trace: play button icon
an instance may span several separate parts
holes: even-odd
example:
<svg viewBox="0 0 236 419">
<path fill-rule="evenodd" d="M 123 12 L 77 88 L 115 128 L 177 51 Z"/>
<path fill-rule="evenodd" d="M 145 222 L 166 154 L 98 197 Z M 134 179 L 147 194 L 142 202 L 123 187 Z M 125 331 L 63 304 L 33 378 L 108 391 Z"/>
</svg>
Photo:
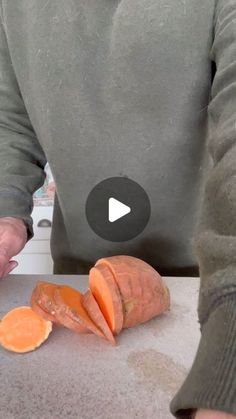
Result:
<svg viewBox="0 0 236 419">
<path fill-rule="evenodd" d="M 95 186 L 89 194 L 86 203 L 86 217 L 89 225 L 96 234 L 102 238 L 114 242 L 119 242 L 131 240 L 143 231 L 149 221 L 151 210 L 149 198 L 144 189 L 137 182 L 125 177 L 112 177 L 102 181 Z"/>
<path fill-rule="evenodd" d="M 109 198 L 109 205 L 108 218 L 110 222 L 114 222 L 118 220 L 131 212 L 131 208 L 114 198 Z"/>
</svg>

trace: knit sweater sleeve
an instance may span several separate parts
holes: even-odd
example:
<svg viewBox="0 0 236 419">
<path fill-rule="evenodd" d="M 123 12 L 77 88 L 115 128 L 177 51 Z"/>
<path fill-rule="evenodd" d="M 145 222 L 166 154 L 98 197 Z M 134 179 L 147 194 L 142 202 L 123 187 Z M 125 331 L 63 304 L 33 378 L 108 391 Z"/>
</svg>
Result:
<svg viewBox="0 0 236 419">
<path fill-rule="evenodd" d="M 43 184 L 45 177 L 44 168 L 46 161 L 44 153 L 37 139 L 25 107 L 18 84 L 9 52 L 3 17 L 2 3 L 0 6 L 0 217 L 10 216 L 22 219 L 26 224 L 28 231 L 28 241 L 33 235 L 32 220 L 31 215 L 33 204 L 33 193 Z"/>
<path fill-rule="evenodd" d="M 194 243 L 200 269 L 200 289 L 198 307 L 201 337 L 197 353 L 189 374 L 181 388 L 171 402 L 171 411 L 178 418 L 190 417 L 190 408 L 204 408 L 223 411 L 236 414 L 236 0 L 218 0 L 215 11 L 214 36 L 210 57 L 216 64 L 216 71 L 212 86 L 211 96 L 208 109 L 208 134 L 207 143 L 212 162 L 211 168 L 207 177 L 200 217 L 197 223 Z"/>
</svg>

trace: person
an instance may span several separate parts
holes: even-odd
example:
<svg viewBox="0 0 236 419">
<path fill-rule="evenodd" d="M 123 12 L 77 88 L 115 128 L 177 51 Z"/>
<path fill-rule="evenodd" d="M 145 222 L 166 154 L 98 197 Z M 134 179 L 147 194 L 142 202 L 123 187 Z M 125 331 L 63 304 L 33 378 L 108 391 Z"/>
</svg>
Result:
<svg viewBox="0 0 236 419">
<path fill-rule="evenodd" d="M 236 0 L 175 1 L 171 0 L 97 0 L 16 2 L 1 0 L 0 56 L 0 276 L 4 277 L 17 266 L 14 257 L 33 236 L 31 212 L 33 204 L 32 195 L 43 183 L 45 178 L 44 165 L 49 162 L 56 187 L 51 243 L 54 273 L 85 274 L 97 258 L 117 254 L 130 254 L 144 259 L 163 275 L 186 276 L 197 276 L 201 278 L 198 310 L 201 338 L 195 360 L 187 378 L 171 402 L 170 409 L 176 418 L 221 419 L 236 417 L 236 127 Z M 151 205 L 151 217 L 147 226 L 136 238 L 122 242 L 106 241 L 94 233 L 88 224 L 85 213 L 86 199 L 96 184 L 113 176 L 128 178 L 140 184 L 148 194 Z"/>
</svg>

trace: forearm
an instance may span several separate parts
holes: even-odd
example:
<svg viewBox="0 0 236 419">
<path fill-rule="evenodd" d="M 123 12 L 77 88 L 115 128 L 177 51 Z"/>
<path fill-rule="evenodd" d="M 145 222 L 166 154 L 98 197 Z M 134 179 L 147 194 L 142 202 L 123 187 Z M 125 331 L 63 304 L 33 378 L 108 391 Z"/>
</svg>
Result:
<svg viewBox="0 0 236 419">
<path fill-rule="evenodd" d="M 27 228 L 28 240 L 32 237 L 33 233 L 31 213 L 33 208 L 33 193 L 44 183 L 45 177 L 44 167 L 46 163 L 46 158 L 32 126 L 23 101 L 11 60 L 6 37 L 0 14 L 0 117 L 0 217 L 11 217 L 23 220 Z"/>
<path fill-rule="evenodd" d="M 218 0 L 216 4 L 215 25 L 215 34 L 211 52 L 211 58 L 216 64 L 216 73 L 213 81 L 211 98 L 208 108 L 208 125 L 207 148 L 212 160 L 212 166 L 207 177 L 200 217 L 196 227 L 194 244 L 199 263 L 201 281 L 199 299 L 198 311 L 201 333 L 201 338 L 198 350 L 190 372 L 185 382 L 171 404 L 172 411 L 179 418 L 186 418 L 186 412 L 192 409 L 206 408 L 236 414 L 236 132 L 235 128 L 236 112 L 236 0 Z"/>
</svg>

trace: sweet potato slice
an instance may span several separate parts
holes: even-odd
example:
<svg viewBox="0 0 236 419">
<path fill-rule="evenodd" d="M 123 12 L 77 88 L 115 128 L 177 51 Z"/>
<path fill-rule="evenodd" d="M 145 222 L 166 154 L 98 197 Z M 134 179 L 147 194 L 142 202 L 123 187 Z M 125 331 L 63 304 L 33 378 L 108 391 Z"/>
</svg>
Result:
<svg viewBox="0 0 236 419">
<path fill-rule="evenodd" d="M 155 270 L 147 263 L 137 258 L 123 255 L 118 255 L 101 259 L 97 261 L 95 267 L 103 266 L 105 265 L 111 272 L 119 288 L 123 304 L 124 320 L 123 327 L 126 328 L 134 326 L 138 324 L 143 323 L 160 314 L 170 308 L 170 294 L 168 289 L 159 273 Z"/>
<path fill-rule="evenodd" d="M 39 315 L 40 313 L 44 319 L 47 317 L 51 319 L 51 321 L 64 326 L 73 330 L 80 333 L 90 333 L 90 330 L 80 324 L 76 323 L 72 320 L 66 315 L 62 319 L 61 312 L 56 305 L 54 296 L 55 290 L 57 290 L 61 287 L 65 287 L 56 284 L 42 281 L 38 281 L 37 285 L 33 291 L 31 299 L 31 305 Z"/>
<path fill-rule="evenodd" d="M 114 279 L 112 274 L 109 269 L 106 265 L 100 264 L 100 265 L 92 268 L 89 273 L 89 285 L 90 289 L 100 308 L 113 334 L 118 334 L 121 330 L 123 326 L 123 312 L 121 296 L 117 285 Z"/>
<path fill-rule="evenodd" d="M 58 321 L 56 321 L 54 316 L 51 315 L 42 309 L 38 304 L 34 298 L 31 298 L 30 304 L 33 311 L 43 318 L 45 320 L 46 320 L 50 321 L 54 323 L 58 323 Z"/>
<path fill-rule="evenodd" d="M 55 314 L 55 312 L 53 312 L 54 314 L 52 314 L 48 311 L 45 310 L 45 307 L 43 307 L 39 304 L 42 304 L 42 288 L 41 290 L 38 283 L 37 285 L 34 289 L 31 295 L 30 302 L 31 307 L 33 310 L 35 312 L 43 318 L 52 322 L 58 324 L 58 320 L 56 319 Z"/>
<path fill-rule="evenodd" d="M 0 323 L 0 344 L 6 349 L 14 352 L 21 353 L 32 351 L 41 345 L 48 337 L 52 329 L 52 322 L 45 320 L 33 311 L 31 307 L 25 306 L 18 307 L 8 312 L 2 319 Z"/>
<path fill-rule="evenodd" d="M 104 338 L 102 331 L 93 323 L 83 305 L 82 300 L 82 294 L 77 290 L 71 287 L 65 285 L 57 288 L 54 293 L 56 315 L 60 322 L 66 327 L 80 333 L 90 333 L 92 332 L 99 336 Z"/>
<path fill-rule="evenodd" d="M 105 338 L 109 341 L 114 345 L 116 345 L 116 343 L 113 335 L 98 305 L 91 291 L 89 289 L 83 296 L 82 301 L 85 308 L 88 314 L 92 320 L 99 328 L 103 333 Z"/>
<path fill-rule="evenodd" d="M 38 281 L 32 293 L 31 299 L 31 303 L 32 301 L 38 304 L 42 310 L 48 314 L 49 314 L 53 322 L 58 322 L 55 313 L 54 291 L 58 286 L 57 284 L 42 281 Z"/>
</svg>

